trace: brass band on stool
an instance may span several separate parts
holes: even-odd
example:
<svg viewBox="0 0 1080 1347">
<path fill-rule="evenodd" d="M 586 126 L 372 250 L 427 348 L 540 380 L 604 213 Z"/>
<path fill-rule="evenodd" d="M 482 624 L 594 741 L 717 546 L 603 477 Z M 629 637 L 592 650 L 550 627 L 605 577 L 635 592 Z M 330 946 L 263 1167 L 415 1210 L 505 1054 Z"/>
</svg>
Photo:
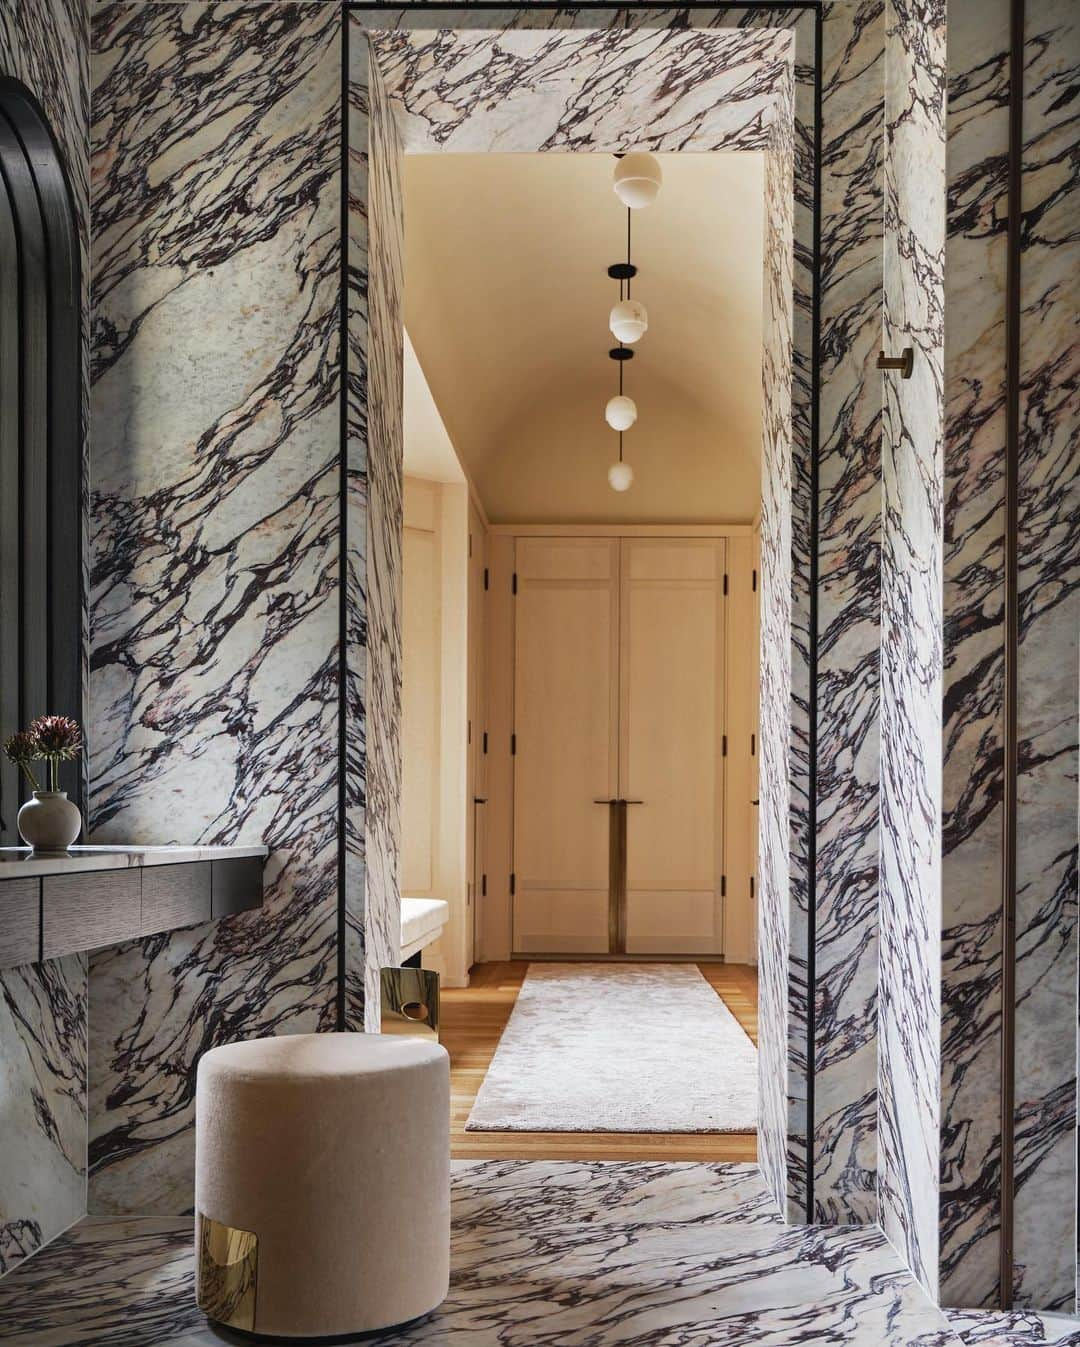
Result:
<svg viewBox="0 0 1080 1347">
<path fill-rule="evenodd" d="M 440 1007 L 439 974 L 435 971 L 412 967 L 383 967 L 380 971 L 381 997 L 381 1033 L 426 1038 L 439 1042 L 439 1011 Z"/>
<path fill-rule="evenodd" d="M 254 1331 L 257 1287 L 258 1239 L 256 1234 L 220 1223 L 198 1213 L 196 1217 L 196 1299 L 198 1308 L 212 1320 L 239 1330 Z"/>
</svg>

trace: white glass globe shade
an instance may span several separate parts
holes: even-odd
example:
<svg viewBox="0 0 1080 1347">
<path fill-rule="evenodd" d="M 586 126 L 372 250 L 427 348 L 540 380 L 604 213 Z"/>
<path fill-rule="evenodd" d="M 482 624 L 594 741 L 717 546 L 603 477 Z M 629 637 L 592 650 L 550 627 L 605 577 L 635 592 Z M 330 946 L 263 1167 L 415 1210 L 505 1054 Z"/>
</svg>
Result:
<svg viewBox="0 0 1080 1347">
<path fill-rule="evenodd" d="M 605 412 L 605 418 L 609 426 L 613 429 L 620 432 L 625 431 L 633 426 L 637 418 L 637 411 L 636 404 L 628 397 L 621 394 L 610 399 L 606 405 Z"/>
<path fill-rule="evenodd" d="M 634 474 L 631 465 L 623 461 L 617 461 L 610 466 L 608 472 L 608 482 L 612 489 L 618 492 L 627 491 L 633 482 Z"/>
<path fill-rule="evenodd" d="M 659 162 L 650 154 L 643 152 L 634 152 L 625 155 L 617 162 L 614 173 L 614 190 L 620 201 L 629 209 L 639 209 L 650 205 L 655 201 L 662 184 L 662 173 Z"/>
<path fill-rule="evenodd" d="M 623 344 L 632 345 L 648 330 L 648 316 L 644 305 L 634 300 L 625 300 L 613 306 L 609 318 L 609 328 L 613 335 Z"/>
</svg>

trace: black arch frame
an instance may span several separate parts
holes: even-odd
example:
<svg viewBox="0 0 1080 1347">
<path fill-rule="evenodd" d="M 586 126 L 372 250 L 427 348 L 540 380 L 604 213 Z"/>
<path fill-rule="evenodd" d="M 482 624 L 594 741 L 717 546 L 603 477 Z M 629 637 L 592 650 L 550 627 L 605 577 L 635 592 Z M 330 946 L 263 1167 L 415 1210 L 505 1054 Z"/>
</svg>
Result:
<svg viewBox="0 0 1080 1347">
<path fill-rule="evenodd" d="M 81 263 L 76 215 L 65 162 L 40 104 L 21 81 L 0 76 L 0 638 L 0 731 L 5 737 L 44 711 L 83 719 L 84 552 Z M 4 760 L 0 766 L 0 837 L 6 843 L 18 842 L 14 817 L 23 791 L 14 768 Z M 84 773 L 78 763 L 64 766 L 62 784 L 81 809 L 84 805 Z"/>
</svg>

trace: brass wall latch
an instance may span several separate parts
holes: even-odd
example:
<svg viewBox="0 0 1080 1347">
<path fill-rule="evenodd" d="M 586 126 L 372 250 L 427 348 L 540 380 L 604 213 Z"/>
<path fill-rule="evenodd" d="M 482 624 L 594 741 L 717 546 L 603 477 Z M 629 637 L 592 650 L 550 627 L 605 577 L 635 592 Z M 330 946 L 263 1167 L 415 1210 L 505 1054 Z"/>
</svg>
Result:
<svg viewBox="0 0 1080 1347">
<path fill-rule="evenodd" d="M 899 357 L 886 356 L 884 352 L 879 352 L 877 360 L 877 368 L 883 370 L 899 370 L 902 378 L 908 379 L 912 376 L 914 355 L 913 348 L 909 346 L 904 349 Z"/>
</svg>

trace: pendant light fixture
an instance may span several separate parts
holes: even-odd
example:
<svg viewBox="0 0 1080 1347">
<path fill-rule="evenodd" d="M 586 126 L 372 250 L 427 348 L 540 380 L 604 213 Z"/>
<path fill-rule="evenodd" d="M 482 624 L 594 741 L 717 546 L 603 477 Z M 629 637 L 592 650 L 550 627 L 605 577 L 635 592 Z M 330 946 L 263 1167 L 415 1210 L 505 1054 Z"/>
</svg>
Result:
<svg viewBox="0 0 1080 1347">
<path fill-rule="evenodd" d="M 623 460 L 622 434 L 619 436 L 619 459 L 610 466 L 607 474 L 609 485 L 617 492 L 625 492 L 633 483 L 634 475 L 632 466 Z"/>
<path fill-rule="evenodd" d="M 644 152 L 631 152 L 620 157 L 614 172 L 614 190 L 620 201 L 629 209 L 640 209 L 651 205 L 655 200 L 662 186 L 662 172 L 658 160 L 651 154 Z"/>
</svg>

